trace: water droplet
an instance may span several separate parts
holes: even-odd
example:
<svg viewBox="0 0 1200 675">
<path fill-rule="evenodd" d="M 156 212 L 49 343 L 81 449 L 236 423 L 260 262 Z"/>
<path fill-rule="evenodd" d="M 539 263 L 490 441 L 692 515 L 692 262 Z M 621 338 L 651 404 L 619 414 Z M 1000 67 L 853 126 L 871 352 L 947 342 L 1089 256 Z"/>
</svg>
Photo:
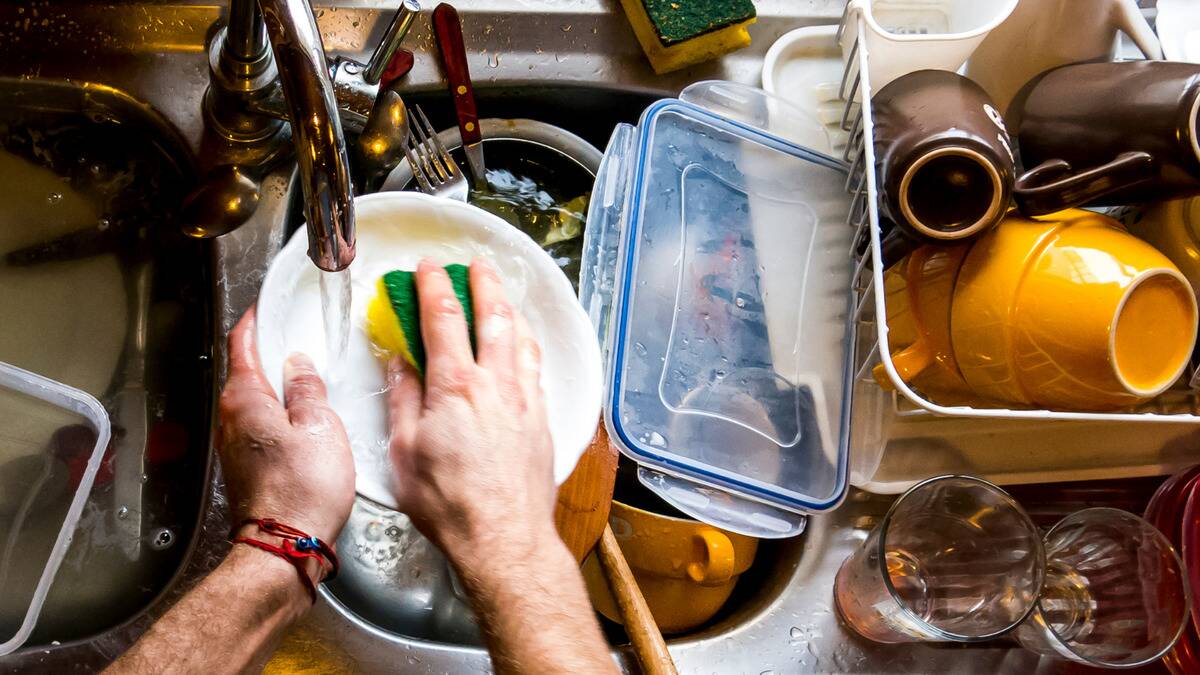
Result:
<svg viewBox="0 0 1200 675">
<path fill-rule="evenodd" d="M 140 479 L 143 484 L 148 483 L 149 479 L 149 478 L 148 474 L 143 473 L 140 477 Z"/>
<path fill-rule="evenodd" d="M 172 530 L 165 528 L 159 528 L 151 537 L 151 547 L 155 550 L 161 551 L 171 547 L 174 543 L 176 538 Z"/>
<path fill-rule="evenodd" d="M 790 635 L 792 639 L 799 639 L 804 636 L 804 631 L 798 627 L 791 627 L 790 631 Z"/>
<path fill-rule="evenodd" d="M 386 533 L 391 540 L 397 540 L 400 538 L 401 532 L 400 528 L 395 525 L 393 525 L 387 528 Z"/>
<path fill-rule="evenodd" d="M 647 353 L 647 349 L 645 345 L 640 342 L 636 342 L 634 346 L 634 351 L 639 355 L 644 357 Z"/>
<path fill-rule="evenodd" d="M 382 523 L 376 520 L 377 521 L 372 521 L 365 526 L 364 536 L 367 541 L 377 541 L 381 538 L 383 531 Z"/>
<path fill-rule="evenodd" d="M 487 61 L 487 65 L 491 68 L 495 68 L 499 67 L 500 63 L 500 55 L 498 54 L 488 55 Z"/>
<path fill-rule="evenodd" d="M 107 218 L 101 217 L 97 222 L 97 227 L 100 231 L 104 231 L 108 229 L 111 225 L 111 221 Z"/>
<path fill-rule="evenodd" d="M 129 510 L 127 506 L 120 506 L 116 513 L 117 518 L 123 520 L 128 517 Z"/>
<path fill-rule="evenodd" d="M 47 195 L 46 202 L 51 205 L 56 205 L 62 201 L 63 197 L 62 193 L 56 192 L 52 192 Z"/>
</svg>

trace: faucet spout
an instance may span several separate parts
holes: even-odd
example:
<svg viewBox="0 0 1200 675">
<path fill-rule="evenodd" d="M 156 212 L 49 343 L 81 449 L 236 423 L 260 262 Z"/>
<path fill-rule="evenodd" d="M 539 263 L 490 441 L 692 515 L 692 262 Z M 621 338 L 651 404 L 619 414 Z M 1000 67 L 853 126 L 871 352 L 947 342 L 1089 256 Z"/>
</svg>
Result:
<svg viewBox="0 0 1200 675">
<path fill-rule="evenodd" d="M 308 0 L 258 0 L 273 53 L 287 106 L 304 199 L 309 243 L 308 255 L 321 270 L 339 271 L 348 267 L 355 257 L 355 217 L 346 143 L 322 41 Z"/>
</svg>

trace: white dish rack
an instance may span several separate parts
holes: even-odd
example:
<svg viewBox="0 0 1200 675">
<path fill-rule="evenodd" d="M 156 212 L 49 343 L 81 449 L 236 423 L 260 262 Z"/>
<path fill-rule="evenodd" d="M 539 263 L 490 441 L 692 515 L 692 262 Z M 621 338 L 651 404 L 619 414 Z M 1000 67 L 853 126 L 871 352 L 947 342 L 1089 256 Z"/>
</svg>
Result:
<svg viewBox="0 0 1200 675">
<path fill-rule="evenodd" d="M 850 138 L 843 158 L 851 165 L 845 188 L 853 198 L 847 222 L 857 230 L 849 253 L 857 262 L 853 279 L 856 294 L 852 308 L 858 326 L 854 357 L 854 405 L 881 403 L 864 401 L 864 397 L 890 397 L 891 418 L 945 417 L 1002 420 L 1030 420 L 1188 425 L 1199 424 L 1197 393 L 1186 385 L 1192 378 L 1191 369 L 1174 388 L 1136 410 L 1105 413 L 939 405 L 913 389 L 899 377 L 888 348 L 886 294 L 879 292 L 884 283 L 878 189 L 871 104 L 872 91 L 868 71 L 869 55 L 863 46 L 864 24 L 859 13 L 846 13 L 836 34 L 839 41 L 848 33 L 855 37 L 842 77 L 840 94 L 846 102 L 841 121 Z M 874 383 L 871 370 L 880 362 L 894 387 L 894 392 L 886 393 Z M 865 243 L 870 245 L 860 257 Z"/>
</svg>

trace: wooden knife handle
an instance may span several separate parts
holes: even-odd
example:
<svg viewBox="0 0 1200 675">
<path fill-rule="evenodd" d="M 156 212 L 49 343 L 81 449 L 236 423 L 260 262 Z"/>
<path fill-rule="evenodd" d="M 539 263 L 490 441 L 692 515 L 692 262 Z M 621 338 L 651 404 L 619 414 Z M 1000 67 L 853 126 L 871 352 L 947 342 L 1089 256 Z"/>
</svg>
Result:
<svg viewBox="0 0 1200 675">
<path fill-rule="evenodd" d="M 464 146 L 482 141 L 459 15 L 452 5 L 445 3 L 440 3 L 433 12 L 433 23 L 442 63 L 449 84 L 455 107 L 458 123 Z"/>
<path fill-rule="evenodd" d="M 603 572 L 619 610 L 627 633 L 642 671 L 647 675 L 678 675 L 674 662 L 666 647 L 665 641 L 653 617 L 610 527 L 606 525 L 598 546 L 597 553 Z"/>
</svg>

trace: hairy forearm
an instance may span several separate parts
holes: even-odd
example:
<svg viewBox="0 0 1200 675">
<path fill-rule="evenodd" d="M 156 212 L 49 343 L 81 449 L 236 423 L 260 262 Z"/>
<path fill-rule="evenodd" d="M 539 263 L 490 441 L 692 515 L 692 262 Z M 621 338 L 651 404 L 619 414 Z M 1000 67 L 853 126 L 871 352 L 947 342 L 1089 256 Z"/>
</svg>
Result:
<svg viewBox="0 0 1200 675">
<path fill-rule="evenodd" d="M 298 579 L 296 571 L 288 562 L 244 545 L 235 545 L 224 561 L 153 626 L 132 648 L 104 672 L 113 674 L 157 672 L 178 673 L 223 673 L 257 671 L 264 665 L 283 633 L 310 605 L 310 598 Z"/>
<path fill-rule="evenodd" d="M 470 598 L 498 673 L 616 673 L 616 665 L 609 653 L 588 598 L 577 564 L 555 532 L 551 524 L 521 541 L 497 541 L 492 545 L 474 546 L 470 551 L 450 556 Z"/>
</svg>

